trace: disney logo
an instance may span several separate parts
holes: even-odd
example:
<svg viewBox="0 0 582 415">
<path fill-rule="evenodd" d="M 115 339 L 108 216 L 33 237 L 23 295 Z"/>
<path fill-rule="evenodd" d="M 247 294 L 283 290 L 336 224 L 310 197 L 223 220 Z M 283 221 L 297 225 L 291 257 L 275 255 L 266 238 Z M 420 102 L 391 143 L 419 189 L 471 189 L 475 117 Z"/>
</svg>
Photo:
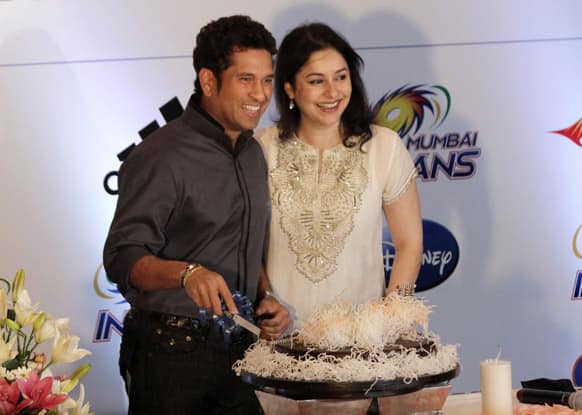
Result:
<svg viewBox="0 0 582 415">
<path fill-rule="evenodd" d="M 453 251 L 441 251 L 443 250 L 432 251 L 428 250 L 423 253 L 422 265 L 431 265 L 439 268 L 439 273 L 441 276 L 444 275 L 444 270 L 445 266 L 451 262 L 453 258 Z"/>
<path fill-rule="evenodd" d="M 429 266 L 438 267 L 439 271 L 439 275 L 443 276 L 445 267 L 452 262 L 454 255 L 452 251 L 448 250 L 425 250 L 422 257 L 422 266 Z M 393 249 L 386 249 L 384 256 L 384 268 L 386 272 L 390 272 L 392 268 L 393 260 L 395 256 L 395 251 L 393 243 L 385 240 L 384 245 Z"/>
</svg>

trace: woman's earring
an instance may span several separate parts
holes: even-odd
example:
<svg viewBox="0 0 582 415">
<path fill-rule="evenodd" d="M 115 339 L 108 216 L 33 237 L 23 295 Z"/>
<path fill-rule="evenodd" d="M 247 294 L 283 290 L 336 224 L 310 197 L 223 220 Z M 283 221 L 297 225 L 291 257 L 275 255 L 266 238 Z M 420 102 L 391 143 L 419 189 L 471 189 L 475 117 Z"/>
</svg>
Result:
<svg viewBox="0 0 582 415">
<path fill-rule="evenodd" d="M 294 99 L 290 99 L 289 104 L 289 110 L 293 110 L 295 106 L 295 104 L 293 100 Z"/>
</svg>

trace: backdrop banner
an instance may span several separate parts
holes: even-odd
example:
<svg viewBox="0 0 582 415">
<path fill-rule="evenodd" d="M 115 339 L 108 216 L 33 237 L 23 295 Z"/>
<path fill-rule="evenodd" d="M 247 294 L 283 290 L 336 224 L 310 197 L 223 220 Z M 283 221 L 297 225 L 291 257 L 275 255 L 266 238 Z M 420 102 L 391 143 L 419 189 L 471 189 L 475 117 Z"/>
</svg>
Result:
<svg viewBox="0 0 582 415">
<path fill-rule="evenodd" d="M 127 401 L 117 365 L 120 336 L 127 305 L 102 268 L 102 248 L 115 207 L 118 169 L 127 149 L 141 141 L 139 131 L 153 122 L 167 123 L 159 109 L 175 97 L 184 106 L 193 88 L 192 50 L 199 27 L 220 16 L 242 12 L 264 23 L 280 41 L 288 30 L 304 21 L 322 20 L 344 34 L 365 60 L 364 79 L 372 105 L 378 110 L 377 122 L 397 130 L 418 168 L 425 236 L 425 248 L 418 295 L 434 306 L 430 327 L 446 343 L 459 343 L 463 371 L 453 382 L 453 393 L 479 390 L 479 361 L 498 355 L 512 362 L 514 388 L 522 380 L 540 377 L 571 378 L 582 386 L 582 333 L 567 319 L 580 313 L 582 305 L 582 106 L 580 95 L 582 88 L 582 2 L 575 0 L 510 1 L 495 9 L 490 2 L 395 0 L 332 1 L 295 1 L 293 5 L 255 0 L 243 2 L 225 1 L 202 7 L 197 2 L 165 1 L 84 2 L 5 0 L 0 1 L 0 176 L 2 247 L 0 254 L 0 277 L 12 277 L 18 268 L 24 268 L 31 297 L 57 317 L 71 317 L 71 331 L 81 336 L 80 346 L 91 350 L 92 370 L 83 382 L 95 414 L 117 415 L 126 411 Z M 389 275 L 393 249 L 388 231 L 382 246 Z M 271 125 L 276 117 L 273 104 L 260 126 Z"/>
</svg>

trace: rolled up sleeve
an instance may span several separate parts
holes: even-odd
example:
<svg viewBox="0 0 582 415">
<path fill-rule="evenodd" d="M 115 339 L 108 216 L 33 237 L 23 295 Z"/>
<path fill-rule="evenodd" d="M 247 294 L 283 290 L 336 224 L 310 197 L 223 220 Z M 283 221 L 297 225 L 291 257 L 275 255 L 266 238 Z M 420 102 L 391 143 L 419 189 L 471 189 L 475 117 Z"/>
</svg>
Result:
<svg viewBox="0 0 582 415">
<path fill-rule="evenodd" d="M 118 178 L 118 186 L 119 190 L 116 210 L 103 251 L 103 264 L 109 279 L 117 284 L 121 293 L 125 293 L 129 287 L 129 278 L 132 267 L 142 256 L 151 255 L 157 256 L 166 243 L 165 233 L 164 229 L 176 206 L 176 187 L 175 178 L 168 162 L 164 162 L 164 156 L 150 147 L 143 148 L 137 147 L 121 167 Z"/>
</svg>

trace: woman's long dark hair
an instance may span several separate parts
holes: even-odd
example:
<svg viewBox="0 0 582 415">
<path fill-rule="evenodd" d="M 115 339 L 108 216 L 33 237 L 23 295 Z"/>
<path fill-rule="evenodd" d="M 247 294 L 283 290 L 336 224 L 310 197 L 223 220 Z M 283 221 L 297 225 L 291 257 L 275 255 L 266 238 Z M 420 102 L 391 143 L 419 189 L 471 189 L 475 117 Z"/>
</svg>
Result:
<svg viewBox="0 0 582 415">
<path fill-rule="evenodd" d="M 289 111 L 289 99 L 284 88 L 286 81 L 295 86 L 295 75 L 309 59 L 312 53 L 326 49 L 333 49 L 342 55 L 348 65 L 352 87 L 352 93 L 349 103 L 341 117 L 342 142 L 347 148 L 359 144 L 360 148 L 372 137 L 371 126 L 373 119 L 373 114 L 369 106 L 368 99 L 360 73 L 363 63 L 362 59 L 342 36 L 325 24 L 321 23 L 311 23 L 297 27 L 287 34 L 280 45 L 277 57 L 275 73 L 275 100 L 280 117 L 277 123 L 280 138 L 284 140 L 288 139 L 297 133 L 300 120 L 300 110 L 296 107 Z M 359 137 L 359 141 L 353 142 L 349 137 Z"/>
</svg>

